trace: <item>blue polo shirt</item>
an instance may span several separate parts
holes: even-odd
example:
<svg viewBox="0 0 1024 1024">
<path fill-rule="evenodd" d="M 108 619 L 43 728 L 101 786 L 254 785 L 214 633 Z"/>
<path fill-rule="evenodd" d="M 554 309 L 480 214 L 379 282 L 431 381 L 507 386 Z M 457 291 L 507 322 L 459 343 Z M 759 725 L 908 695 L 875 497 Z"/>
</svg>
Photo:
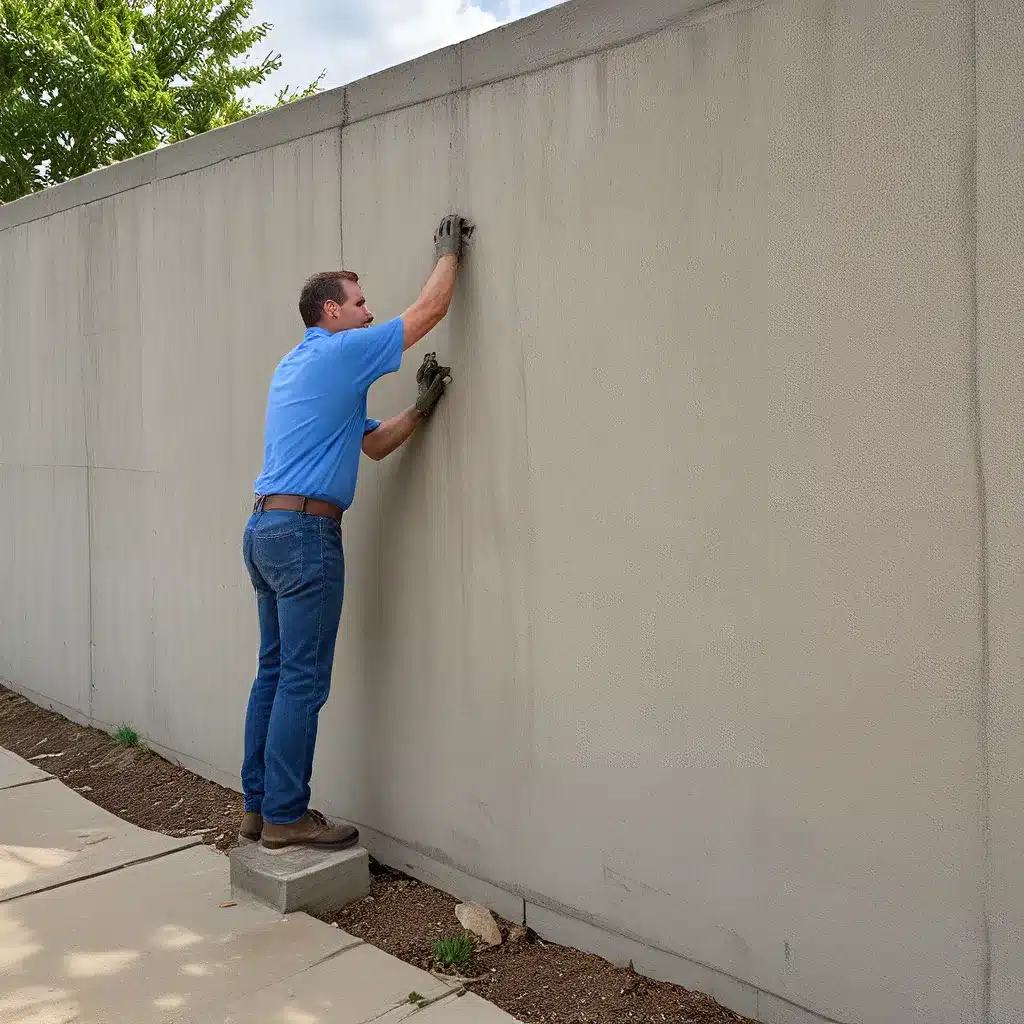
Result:
<svg viewBox="0 0 1024 1024">
<path fill-rule="evenodd" d="M 377 379 L 400 368 L 404 344 L 404 326 L 400 317 L 380 325 L 333 334 L 321 328 L 308 328 L 301 343 L 284 357 L 276 369 L 270 385 L 266 412 L 264 467 L 254 486 L 256 495 L 293 494 L 326 500 L 348 509 L 355 495 L 363 435 L 378 428 L 380 421 L 367 417 L 367 391 Z"/>
</svg>

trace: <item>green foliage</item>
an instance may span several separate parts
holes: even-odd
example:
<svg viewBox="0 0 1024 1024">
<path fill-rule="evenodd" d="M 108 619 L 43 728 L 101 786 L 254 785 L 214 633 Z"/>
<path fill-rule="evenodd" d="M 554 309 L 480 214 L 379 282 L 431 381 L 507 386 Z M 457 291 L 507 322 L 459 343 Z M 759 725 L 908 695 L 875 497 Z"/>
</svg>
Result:
<svg viewBox="0 0 1024 1024">
<path fill-rule="evenodd" d="M 281 66 L 280 54 L 271 53 L 255 64 L 244 63 L 249 51 L 266 37 L 270 24 L 247 25 L 253 0 L 0 0 L 0 203 L 113 163 L 242 119 L 262 109 L 247 102 L 241 91 L 261 82 Z M 317 92 L 322 76 L 301 93 L 284 89 L 276 95 L 279 104 Z"/>
<path fill-rule="evenodd" d="M 137 731 L 129 725 L 123 723 L 117 730 L 115 734 L 115 738 L 118 744 L 126 748 L 134 748 L 139 746 L 139 737 Z"/>
<path fill-rule="evenodd" d="M 434 954 L 437 961 L 442 967 L 460 969 L 465 967 L 471 960 L 475 951 L 475 945 L 473 940 L 467 936 L 463 935 L 450 938 L 444 938 L 436 940 L 433 947 Z"/>
</svg>

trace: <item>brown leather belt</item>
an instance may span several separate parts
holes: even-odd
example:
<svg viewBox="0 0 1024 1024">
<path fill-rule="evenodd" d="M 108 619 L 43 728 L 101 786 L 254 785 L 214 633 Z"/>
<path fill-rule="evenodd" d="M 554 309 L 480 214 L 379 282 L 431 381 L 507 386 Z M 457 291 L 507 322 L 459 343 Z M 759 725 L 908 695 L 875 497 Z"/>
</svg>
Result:
<svg viewBox="0 0 1024 1024">
<path fill-rule="evenodd" d="M 278 510 L 293 511 L 305 514 L 327 517 L 341 523 L 343 516 L 343 510 L 338 506 L 324 500 L 309 498 L 299 495 L 268 495 L 257 496 L 253 508 L 254 512 Z"/>
</svg>

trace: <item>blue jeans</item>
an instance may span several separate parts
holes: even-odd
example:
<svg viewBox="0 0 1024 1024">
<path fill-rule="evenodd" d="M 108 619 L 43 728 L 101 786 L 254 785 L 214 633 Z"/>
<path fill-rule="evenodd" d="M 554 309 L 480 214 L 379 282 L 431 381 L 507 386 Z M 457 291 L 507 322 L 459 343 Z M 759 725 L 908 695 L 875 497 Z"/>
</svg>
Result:
<svg viewBox="0 0 1024 1024">
<path fill-rule="evenodd" d="M 258 671 L 249 698 L 245 726 L 245 749 L 241 775 L 246 811 L 261 813 L 271 824 L 286 824 L 299 820 L 308 809 L 319 712 L 328 698 L 344 589 L 344 559 L 340 524 L 325 517 L 275 510 L 254 513 L 246 527 L 243 540 L 243 556 L 256 593 L 260 635 Z"/>
</svg>

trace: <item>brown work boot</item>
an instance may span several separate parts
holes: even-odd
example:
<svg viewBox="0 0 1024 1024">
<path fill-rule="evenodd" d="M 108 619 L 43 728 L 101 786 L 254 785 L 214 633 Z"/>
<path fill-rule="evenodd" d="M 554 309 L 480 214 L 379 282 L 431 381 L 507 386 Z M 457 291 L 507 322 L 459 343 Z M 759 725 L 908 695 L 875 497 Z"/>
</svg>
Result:
<svg viewBox="0 0 1024 1024">
<path fill-rule="evenodd" d="M 256 812 L 245 812 L 239 829 L 238 840 L 239 845 L 246 845 L 259 842 L 264 825 L 262 815 Z"/>
<path fill-rule="evenodd" d="M 310 810 L 296 822 L 283 825 L 276 825 L 266 822 L 263 828 L 261 846 L 267 853 L 278 853 L 296 846 L 328 850 L 342 850 L 358 843 L 359 831 L 350 825 L 333 825 L 321 812 Z"/>
</svg>

